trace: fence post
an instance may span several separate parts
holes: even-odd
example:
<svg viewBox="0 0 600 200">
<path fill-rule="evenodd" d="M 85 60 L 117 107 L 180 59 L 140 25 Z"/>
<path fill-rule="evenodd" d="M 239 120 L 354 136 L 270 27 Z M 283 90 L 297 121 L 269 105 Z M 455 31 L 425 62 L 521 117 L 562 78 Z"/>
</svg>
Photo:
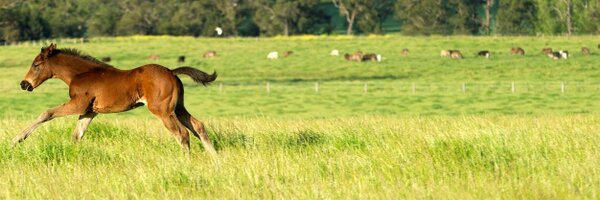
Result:
<svg viewBox="0 0 600 200">
<path fill-rule="evenodd" d="M 564 81 L 562 82 L 561 83 L 561 93 L 564 93 L 565 91 L 565 85 Z"/>
<path fill-rule="evenodd" d="M 266 85 L 266 89 L 267 93 L 270 93 L 270 82 L 267 82 Z"/>
<path fill-rule="evenodd" d="M 364 85 L 364 93 L 367 93 L 368 91 L 368 85 L 366 82 Z"/>
<path fill-rule="evenodd" d="M 511 92 L 514 93 L 515 93 L 515 89 L 516 91 L 515 87 L 515 83 L 513 80 L 511 83 Z"/>
<path fill-rule="evenodd" d="M 315 82 L 315 92 L 318 93 L 319 91 L 319 82 Z"/>
<path fill-rule="evenodd" d="M 416 91 L 416 85 L 413 81 L 412 86 L 412 93 L 415 93 Z"/>
<path fill-rule="evenodd" d="M 466 84 L 464 83 L 462 83 L 462 85 L 461 89 L 464 94 L 466 91 Z"/>
</svg>

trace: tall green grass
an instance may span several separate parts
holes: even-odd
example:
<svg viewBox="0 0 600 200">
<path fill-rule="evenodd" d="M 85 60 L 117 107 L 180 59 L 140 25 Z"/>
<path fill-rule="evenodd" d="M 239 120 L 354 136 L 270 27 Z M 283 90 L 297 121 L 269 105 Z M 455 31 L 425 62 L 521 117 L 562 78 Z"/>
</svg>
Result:
<svg viewBox="0 0 600 200">
<path fill-rule="evenodd" d="M 23 144 L 12 149 L 7 142 L 0 143 L 0 180 L 0 197 L 5 198 L 191 198 L 288 198 L 297 199 L 316 198 L 320 199 L 363 198 L 385 199 L 406 198 L 412 199 L 433 198 L 475 199 L 488 198 L 512 199 L 519 198 L 548 199 L 599 198 L 600 135 L 596 133 L 600 118 L 587 116 L 500 117 L 411 117 L 407 118 L 363 117 L 303 120 L 264 118 L 214 118 L 206 121 L 210 134 L 219 152 L 218 160 L 213 160 L 203 151 L 199 141 L 194 138 L 190 156 L 181 152 L 176 142 L 156 120 L 126 120 L 100 119 L 93 124 L 83 140 L 77 144 L 70 140 L 70 132 L 74 124 L 72 120 L 58 120 L 44 126 Z M 26 124 L 21 120 L 7 119 L 0 122 L 3 128 L 0 137 L 7 141 Z"/>
</svg>

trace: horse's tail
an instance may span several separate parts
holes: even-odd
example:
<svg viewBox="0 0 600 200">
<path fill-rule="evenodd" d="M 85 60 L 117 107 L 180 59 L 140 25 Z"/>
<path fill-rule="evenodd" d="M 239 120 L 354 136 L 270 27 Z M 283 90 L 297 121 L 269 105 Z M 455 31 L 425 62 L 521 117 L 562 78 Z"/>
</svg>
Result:
<svg viewBox="0 0 600 200">
<path fill-rule="evenodd" d="M 217 74 L 215 70 L 212 75 L 199 70 L 191 67 L 183 66 L 185 67 L 181 67 L 171 70 L 174 75 L 177 75 L 182 74 L 190 76 L 196 83 L 200 83 L 206 86 L 207 85 L 209 84 L 217 78 Z"/>
</svg>

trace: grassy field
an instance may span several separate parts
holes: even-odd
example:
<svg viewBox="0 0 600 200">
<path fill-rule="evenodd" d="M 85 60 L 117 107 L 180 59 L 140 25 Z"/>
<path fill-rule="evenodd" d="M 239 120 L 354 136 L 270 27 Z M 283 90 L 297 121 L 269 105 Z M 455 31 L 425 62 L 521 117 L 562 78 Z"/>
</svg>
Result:
<svg viewBox="0 0 600 200">
<path fill-rule="evenodd" d="M 72 121 L 59 120 L 42 128 L 26 143 L 13 150 L 6 141 L 0 144 L 0 167 L 0 195 L 10 198 L 58 198 L 75 199 L 79 197 L 98 198 L 168 198 L 211 198 L 238 199 L 242 198 L 329 199 L 350 198 L 395 199 L 399 198 L 472 199 L 492 198 L 505 199 L 548 199 L 599 198 L 600 170 L 600 136 L 597 132 L 600 122 L 599 117 L 417 117 L 411 118 L 359 117 L 336 119 L 289 120 L 265 118 L 217 118 L 206 121 L 219 152 L 219 159 L 213 162 L 202 150 L 198 140 L 194 140 L 191 156 L 184 156 L 173 138 L 155 121 L 100 119 L 93 126 L 83 142 L 75 145 L 67 134 L 72 127 Z M 1 138 L 9 138 L 27 124 L 19 120 L 2 120 Z"/>
<path fill-rule="evenodd" d="M 448 199 L 600 199 L 600 134 L 596 133 L 600 126 L 600 72 L 597 68 L 600 50 L 594 48 L 600 41 L 600 37 L 405 37 L 390 35 L 365 37 L 325 36 L 303 36 L 288 38 L 199 39 L 184 37 L 147 37 L 93 38 L 85 44 L 58 43 L 58 47 L 77 48 L 96 57 L 111 56 L 114 65 L 120 68 L 131 68 L 148 63 L 147 56 L 156 53 L 162 58 L 156 62 L 174 69 L 178 55 L 187 55 L 186 64 L 207 71 L 219 71 L 219 79 L 207 88 L 195 85 L 187 78 L 183 78 L 186 89 L 186 106 L 198 118 L 204 121 L 219 153 L 216 161 L 204 152 L 198 140 L 193 139 L 191 155 L 183 154 L 174 138 L 144 107 L 125 113 L 101 115 L 95 119 L 82 142 L 74 144 L 70 134 L 75 125 L 76 116 L 57 119 L 42 126 L 23 144 L 13 149 L 9 141 L 40 113 L 67 100 L 67 87 L 58 80 L 50 80 L 32 93 L 21 91 L 18 85 L 41 46 L 28 44 L 0 47 L 0 139 L 0 199 L 26 198 L 103 199 L 107 198 L 160 199 L 204 198 L 245 199 L 359 199 Z M 381 53 L 385 59 L 380 63 L 353 63 L 328 54 L 333 48 L 347 53 L 358 50 Z M 569 50 L 573 57 L 568 60 L 551 60 L 539 52 L 544 47 Z M 440 49 L 460 49 L 467 57 L 462 60 L 439 59 Z M 271 61 L 266 60 L 267 52 L 293 50 L 292 57 Z M 512 46 L 522 46 L 527 53 L 525 57 L 508 55 Z M 485 49 L 492 51 L 492 59 L 476 58 L 476 52 Z M 204 59 L 200 56 L 207 50 L 217 50 L 217 58 Z M 578 49 L 585 46 L 592 48 L 593 56 L 581 56 Z M 401 48 L 410 48 L 411 54 L 407 57 L 399 56 Z M 319 91 L 314 90 L 318 81 Z"/>
<path fill-rule="evenodd" d="M 182 78 L 186 85 L 186 99 L 194 113 L 215 117 L 229 116 L 334 117 L 361 115 L 453 115 L 506 114 L 529 115 L 598 113 L 600 109 L 600 81 L 596 63 L 600 56 L 600 51 L 591 47 L 600 42 L 599 37 L 579 37 L 565 38 L 545 37 L 413 37 L 383 36 L 348 38 L 343 36 L 333 37 L 306 36 L 302 37 L 265 39 L 199 39 L 182 37 L 139 37 L 97 38 L 86 44 L 59 43 L 59 47 L 77 48 L 96 57 L 111 56 L 113 65 L 122 68 L 132 68 L 148 63 L 147 55 L 158 54 L 162 59 L 156 62 L 172 68 L 181 65 L 176 62 L 178 55 L 187 55 L 187 64 L 208 71 L 218 70 L 219 77 L 216 83 L 206 89 L 195 85 L 187 77 Z M 66 86 L 58 80 L 51 80 L 31 94 L 18 90 L 18 85 L 34 57 L 39 51 L 39 46 L 21 45 L 0 48 L 0 68 L 4 71 L 0 76 L 0 98 L 11 103 L 0 105 L 0 115 L 20 115 L 32 112 L 39 113 L 45 108 L 56 105 L 66 100 Z M 329 56 L 329 52 L 334 48 L 346 53 L 358 50 L 381 53 L 385 58 L 382 63 L 363 63 L 347 62 L 343 58 Z M 541 54 L 543 46 L 572 51 L 572 58 L 568 60 L 552 60 Z M 461 49 L 468 58 L 462 60 L 439 59 L 439 49 Z M 270 61 L 265 58 L 269 51 L 293 50 L 295 54 L 288 58 Z M 526 56 L 512 56 L 507 53 L 512 46 L 521 46 L 527 51 Z M 492 58 L 488 60 L 474 56 L 481 49 L 487 49 L 493 52 Z M 217 50 L 218 57 L 204 60 L 200 55 L 207 50 Z M 578 50 L 585 45 L 592 48 L 593 56 L 581 56 Z M 410 48 L 411 55 L 405 58 L 399 55 L 402 48 Z M 320 83 L 320 93 L 314 93 L 315 81 Z M 266 81 L 272 88 L 270 95 L 265 92 Z M 511 92 L 511 82 L 516 84 L 515 94 Z M 565 82 L 565 92 L 561 93 L 561 82 Z M 369 92 L 364 94 L 364 84 L 368 84 Z M 461 89 L 463 82 L 466 86 L 466 92 L 462 94 Z M 412 83 L 416 84 L 416 93 L 412 92 Z M 136 111 L 133 116 L 147 116 Z M 223 91 L 219 91 L 219 84 L 223 84 Z"/>
</svg>

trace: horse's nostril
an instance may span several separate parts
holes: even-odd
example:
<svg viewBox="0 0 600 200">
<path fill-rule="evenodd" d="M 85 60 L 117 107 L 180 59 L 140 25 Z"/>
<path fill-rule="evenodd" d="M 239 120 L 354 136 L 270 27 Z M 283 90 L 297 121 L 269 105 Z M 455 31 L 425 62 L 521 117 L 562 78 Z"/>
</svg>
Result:
<svg viewBox="0 0 600 200">
<path fill-rule="evenodd" d="M 32 91 L 33 89 L 32 85 L 27 81 L 23 80 L 24 81 L 21 81 L 20 85 L 22 90 L 25 90 Z"/>
</svg>

